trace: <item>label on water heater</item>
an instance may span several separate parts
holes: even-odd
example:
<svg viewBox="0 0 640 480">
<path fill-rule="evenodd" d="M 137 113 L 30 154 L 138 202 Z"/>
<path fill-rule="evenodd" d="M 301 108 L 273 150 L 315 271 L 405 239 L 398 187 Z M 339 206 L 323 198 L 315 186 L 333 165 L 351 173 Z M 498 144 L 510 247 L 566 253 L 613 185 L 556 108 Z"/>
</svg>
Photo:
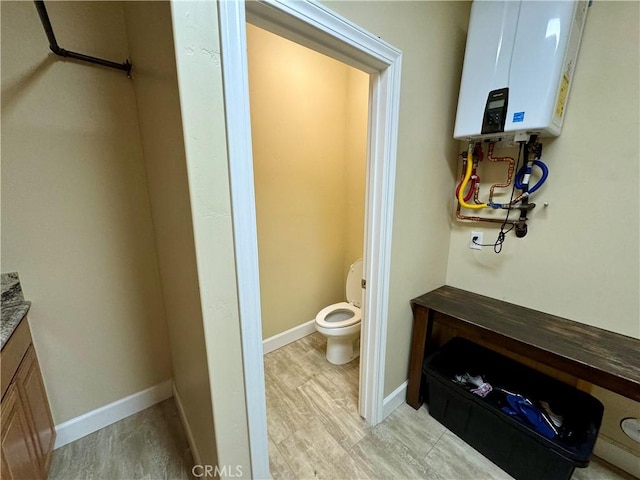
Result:
<svg viewBox="0 0 640 480">
<path fill-rule="evenodd" d="M 525 113 L 526 112 L 515 112 L 513 115 L 513 123 L 523 122 L 524 121 Z"/>
<path fill-rule="evenodd" d="M 558 96 L 555 112 L 555 116 L 560 118 L 563 116 L 566 102 L 568 94 L 569 86 L 570 79 L 568 74 L 564 73 L 561 81 Z"/>
</svg>

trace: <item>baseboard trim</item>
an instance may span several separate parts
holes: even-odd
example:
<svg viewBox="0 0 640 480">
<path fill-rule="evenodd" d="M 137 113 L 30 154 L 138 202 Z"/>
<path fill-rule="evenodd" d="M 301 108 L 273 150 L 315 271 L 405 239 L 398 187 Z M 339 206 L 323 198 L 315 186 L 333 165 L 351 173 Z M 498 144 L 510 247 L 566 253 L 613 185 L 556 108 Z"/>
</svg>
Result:
<svg viewBox="0 0 640 480">
<path fill-rule="evenodd" d="M 383 420 L 388 416 L 403 403 L 405 402 L 406 398 L 406 393 L 407 389 L 408 381 L 405 381 L 383 400 Z"/>
<path fill-rule="evenodd" d="M 56 437 L 54 450 L 103 428 L 164 400 L 172 396 L 172 381 L 168 379 L 158 384 L 103 406 L 67 421 L 55 426 Z"/>
<path fill-rule="evenodd" d="M 179 394 L 175 386 L 175 383 L 172 382 L 172 390 L 178 413 L 184 429 L 192 455 L 193 459 L 194 465 L 202 465 L 201 457 L 199 451 L 195 442 L 191 428 L 184 411 L 183 405 L 180 398 Z"/>
<path fill-rule="evenodd" d="M 600 435 L 595 443 L 594 454 L 611 464 L 632 475 L 637 478 L 640 478 L 640 460 L 638 456 L 619 446 L 617 443 L 606 436 Z"/>
<path fill-rule="evenodd" d="M 263 341 L 263 353 L 266 354 L 291 343 L 315 332 L 315 319 L 314 319 L 268 338 Z"/>
</svg>

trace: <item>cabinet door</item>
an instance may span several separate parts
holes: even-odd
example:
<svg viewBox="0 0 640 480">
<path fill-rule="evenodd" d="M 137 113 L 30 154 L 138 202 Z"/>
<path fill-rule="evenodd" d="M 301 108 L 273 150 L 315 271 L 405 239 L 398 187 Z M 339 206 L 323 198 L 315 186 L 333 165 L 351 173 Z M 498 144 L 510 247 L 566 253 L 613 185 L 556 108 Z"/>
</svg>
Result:
<svg viewBox="0 0 640 480">
<path fill-rule="evenodd" d="M 1 450 L 2 454 L 1 471 L 2 480 L 33 480 L 42 478 L 41 466 L 32 441 L 31 430 L 27 422 L 26 413 L 15 384 L 11 384 L 2 402 L 1 426 Z"/>
<path fill-rule="evenodd" d="M 40 459 L 40 465 L 46 476 L 49 466 L 50 455 L 53 449 L 54 433 L 54 428 L 45 389 L 33 346 L 28 349 L 16 376 L 16 380 L 21 398 L 26 410 L 31 424 L 38 455 Z"/>
</svg>

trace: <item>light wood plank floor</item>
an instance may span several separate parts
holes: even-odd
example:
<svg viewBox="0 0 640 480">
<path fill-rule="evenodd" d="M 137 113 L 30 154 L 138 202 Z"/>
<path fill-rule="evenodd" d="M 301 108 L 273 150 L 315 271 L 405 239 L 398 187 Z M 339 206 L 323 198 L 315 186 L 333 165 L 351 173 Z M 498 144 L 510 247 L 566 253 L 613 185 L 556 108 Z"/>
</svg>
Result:
<svg viewBox="0 0 640 480">
<path fill-rule="evenodd" d="M 266 355 L 264 359 L 268 421 L 270 468 L 274 479 L 440 479 L 444 480 L 511 479 L 508 475 L 429 416 L 424 406 L 418 412 L 404 403 L 382 423 L 374 428 L 369 428 L 357 413 L 358 378 L 359 360 L 343 366 L 332 365 L 325 360 L 325 340 L 320 334 L 315 333 Z M 634 478 L 594 457 L 587 469 L 576 469 L 572 480 L 617 480 Z"/>
<path fill-rule="evenodd" d="M 191 470 L 193 463 L 187 440 L 173 399 L 171 398 L 60 448 L 53 452 L 49 480 L 158 480 L 162 479 L 171 480 L 192 479 Z"/>
<path fill-rule="evenodd" d="M 265 368 L 271 474 L 276 479 L 438 479 L 453 480 L 506 479 L 510 477 L 430 417 L 424 407 L 417 412 L 405 403 L 375 428 L 369 428 L 357 413 L 358 375 L 358 360 L 344 366 L 334 366 L 325 361 L 325 338 L 315 333 L 265 356 Z M 53 454 L 49 480 L 133 480 L 188 479 L 193 465 L 188 445 L 173 399 L 169 399 L 57 450 Z M 572 480 L 628 480 L 633 478 L 595 458 L 587 469 L 577 469 Z"/>
</svg>

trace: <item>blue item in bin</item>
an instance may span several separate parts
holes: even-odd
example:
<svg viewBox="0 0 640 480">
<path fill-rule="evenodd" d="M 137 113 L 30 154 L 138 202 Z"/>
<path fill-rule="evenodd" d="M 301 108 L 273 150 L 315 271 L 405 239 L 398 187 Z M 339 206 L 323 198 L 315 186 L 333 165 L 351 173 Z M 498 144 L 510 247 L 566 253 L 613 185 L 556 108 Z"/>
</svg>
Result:
<svg viewBox="0 0 640 480">
<path fill-rule="evenodd" d="M 534 406 L 531 401 L 522 395 L 509 393 L 505 392 L 507 402 L 510 407 L 503 407 L 502 411 L 507 414 L 514 417 L 518 417 L 525 420 L 539 433 L 547 438 L 551 439 L 555 437 L 558 433 L 556 429 L 541 410 Z"/>
</svg>

